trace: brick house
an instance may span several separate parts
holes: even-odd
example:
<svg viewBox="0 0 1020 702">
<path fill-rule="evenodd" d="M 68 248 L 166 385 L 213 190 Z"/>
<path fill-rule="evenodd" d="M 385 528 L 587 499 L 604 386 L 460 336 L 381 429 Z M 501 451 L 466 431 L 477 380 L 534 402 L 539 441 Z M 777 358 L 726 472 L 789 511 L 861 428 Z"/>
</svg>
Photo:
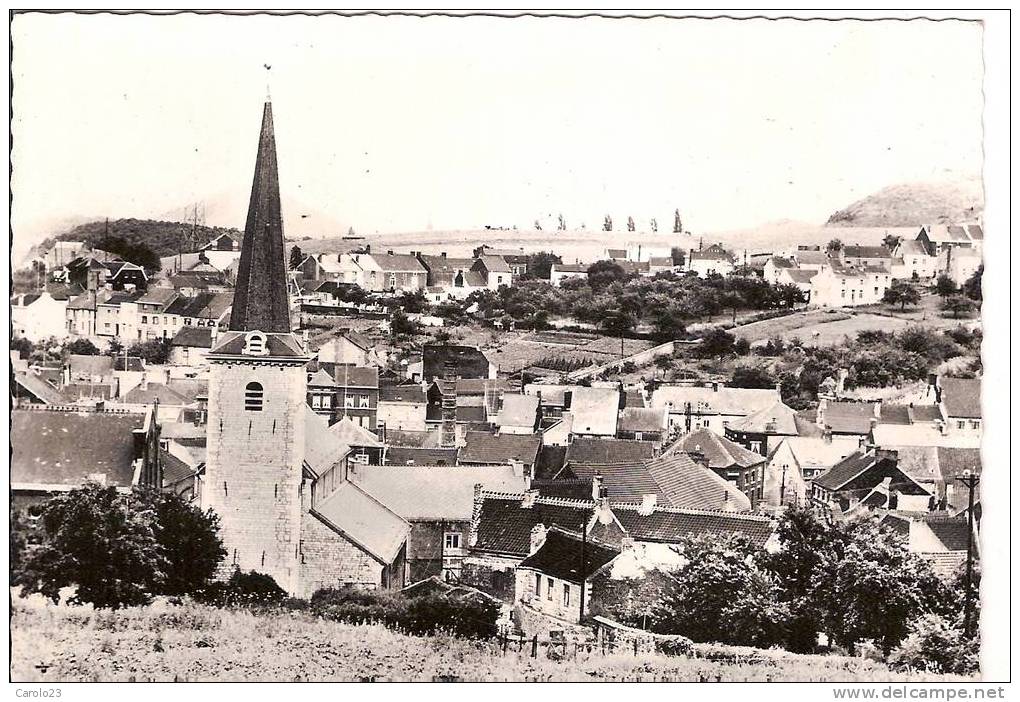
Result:
<svg viewBox="0 0 1020 702">
<path fill-rule="evenodd" d="M 406 431 L 426 431 L 427 398 L 425 392 L 420 385 L 411 385 L 389 386 L 384 385 L 379 388 L 379 399 L 377 407 L 377 426 L 381 435 L 385 438 L 384 432 L 389 430 Z"/>
<path fill-rule="evenodd" d="M 374 432 L 377 426 L 377 412 L 379 396 L 378 368 L 313 361 L 309 363 L 307 402 L 316 413 L 328 418 L 331 424 L 348 417 L 357 424 Z"/>
<path fill-rule="evenodd" d="M 857 451 L 836 464 L 829 470 L 813 480 L 811 498 L 814 504 L 833 511 L 844 512 L 854 508 L 871 508 L 894 509 L 927 512 L 935 506 L 935 497 L 930 490 L 899 468 L 897 451 L 871 448 Z"/>
<path fill-rule="evenodd" d="M 766 456 L 748 450 L 736 443 L 705 429 L 700 429 L 682 438 L 678 444 L 679 450 L 685 451 L 698 461 L 700 461 L 720 477 L 735 485 L 750 501 L 753 509 L 763 497 L 765 472 Z"/>
</svg>

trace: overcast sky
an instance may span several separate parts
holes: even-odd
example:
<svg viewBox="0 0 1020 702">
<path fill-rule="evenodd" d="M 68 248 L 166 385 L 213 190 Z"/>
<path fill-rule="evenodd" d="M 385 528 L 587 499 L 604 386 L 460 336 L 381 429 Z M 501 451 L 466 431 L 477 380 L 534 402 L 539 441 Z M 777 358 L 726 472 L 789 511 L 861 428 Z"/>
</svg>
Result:
<svg viewBox="0 0 1020 702">
<path fill-rule="evenodd" d="M 72 217 L 165 217 L 198 200 L 205 203 L 208 223 L 243 226 L 268 72 L 270 76 L 287 232 L 293 234 L 343 234 L 349 224 L 363 232 L 520 225 L 562 212 L 571 226 L 599 227 L 603 214 L 669 223 L 676 206 L 694 232 L 746 227 L 782 218 L 823 222 L 831 212 L 886 185 L 978 173 L 981 167 L 981 29 L 978 23 L 555 19 L 28 15 L 13 21 L 15 233 L 23 242 Z"/>
</svg>

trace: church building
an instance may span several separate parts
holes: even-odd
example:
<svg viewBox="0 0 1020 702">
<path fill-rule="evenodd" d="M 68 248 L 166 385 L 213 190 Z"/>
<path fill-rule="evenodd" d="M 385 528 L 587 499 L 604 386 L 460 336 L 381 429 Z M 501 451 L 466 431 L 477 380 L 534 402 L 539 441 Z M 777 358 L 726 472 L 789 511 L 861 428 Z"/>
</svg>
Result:
<svg viewBox="0 0 1020 702">
<path fill-rule="evenodd" d="M 347 479 L 349 449 L 306 404 L 306 364 L 311 357 L 291 328 L 272 105 L 265 102 L 251 195 L 239 261 L 229 328 L 207 355 L 210 364 L 207 460 L 200 487 L 201 505 L 219 514 L 222 540 L 227 551 L 222 576 L 227 576 L 236 569 L 266 573 L 291 595 L 307 597 L 319 588 L 349 585 L 368 588 L 395 589 L 403 586 L 408 523 Z"/>
</svg>

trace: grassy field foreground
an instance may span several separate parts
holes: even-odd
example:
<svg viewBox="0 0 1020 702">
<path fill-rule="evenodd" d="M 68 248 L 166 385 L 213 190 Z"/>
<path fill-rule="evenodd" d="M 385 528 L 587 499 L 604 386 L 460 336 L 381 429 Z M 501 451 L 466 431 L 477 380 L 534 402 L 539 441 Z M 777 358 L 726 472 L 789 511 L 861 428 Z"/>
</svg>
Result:
<svg viewBox="0 0 1020 702">
<path fill-rule="evenodd" d="M 536 659 L 530 658 L 530 647 L 502 654 L 496 642 L 475 642 L 440 636 L 420 638 L 402 635 L 377 625 L 355 626 L 321 620 L 301 612 L 284 611 L 256 614 L 189 604 L 180 606 L 158 605 L 114 611 L 98 611 L 85 607 L 56 606 L 37 597 L 25 599 L 14 596 L 11 626 L 12 653 L 11 678 L 20 682 L 119 681 L 265 681 L 434 680 L 587 681 L 868 681 L 947 680 L 953 677 L 893 672 L 872 660 L 831 656 L 798 656 L 781 652 L 705 647 L 701 650 L 734 657 L 727 661 L 647 655 L 584 653 L 561 660 L 550 659 L 543 648 Z M 756 662 L 739 662 L 750 655 Z"/>
</svg>

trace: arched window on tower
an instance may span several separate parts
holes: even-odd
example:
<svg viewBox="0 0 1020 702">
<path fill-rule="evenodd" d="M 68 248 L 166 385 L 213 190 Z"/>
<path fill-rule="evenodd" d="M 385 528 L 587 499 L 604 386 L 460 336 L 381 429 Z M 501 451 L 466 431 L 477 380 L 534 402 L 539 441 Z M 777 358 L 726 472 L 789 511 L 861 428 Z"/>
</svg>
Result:
<svg viewBox="0 0 1020 702">
<path fill-rule="evenodd" d="M 249 382 L 245 388 L 245 394 L 244 405 L 246 411 L 261 411 L 263 408 L 264 394 L 263 386 L 257 382 Z"/>
</svg>

